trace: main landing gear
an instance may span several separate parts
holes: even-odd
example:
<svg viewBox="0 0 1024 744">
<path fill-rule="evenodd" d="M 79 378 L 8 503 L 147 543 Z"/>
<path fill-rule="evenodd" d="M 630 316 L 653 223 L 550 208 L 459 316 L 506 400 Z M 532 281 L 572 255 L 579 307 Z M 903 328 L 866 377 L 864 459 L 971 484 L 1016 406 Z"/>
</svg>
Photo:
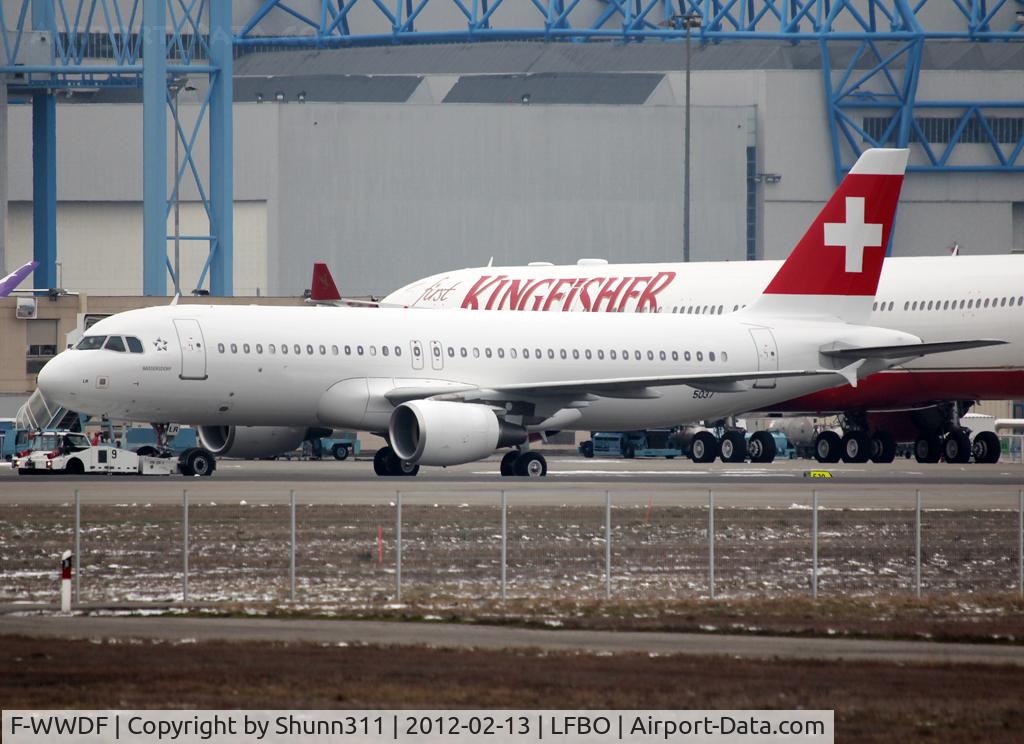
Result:
<svg viewBox="0 0 1024 744">
<path fill-rule="evenodd" d="M 379 449 L 375 454 L 373 464 L 375 473 L 379 476 L 415 476 L 419 471 L 419 465 L 402 460 L 398 457 L 390 446 L 386 446 Z"/>
<path fill-rule="evenodd" d="M 546 459 L 538 452 L 513 450 L 503 456 L 500 466 L 500 472 L 502 476 L 543 477 L 547 475 L 547 466 Z"/>
<path fill-rule="evenodd" d="M 833 431 L 827 430 L 821 432 L 815 437 L 814 452 L 816 460 L 821 463 L 837 463 L 841 460 L 847 463 L 864 463 L 870 461 L 877 463 L 889 463 L 894 461 L 896 453 L 896 442 L 889 433 L 882 431 L 872 433 L 862 430 L 847 430 L 841 436 Z"/>
<path fill-rule="evenodd" d="M 774 437 L 768 431 L 758 431 L 751 435 L 748 442 L 743 431 L 736 429 L 727 430 L 719 439 L 709 431 L 699 431 L 693 437 L 690 443 L 690 456 L 694 463 L 709 463 L 718 458 L 727 463 L 742 463 L 748 459 L 753 463 L 771 463 L 777 455 L 777 448 Z"/>
</svg>

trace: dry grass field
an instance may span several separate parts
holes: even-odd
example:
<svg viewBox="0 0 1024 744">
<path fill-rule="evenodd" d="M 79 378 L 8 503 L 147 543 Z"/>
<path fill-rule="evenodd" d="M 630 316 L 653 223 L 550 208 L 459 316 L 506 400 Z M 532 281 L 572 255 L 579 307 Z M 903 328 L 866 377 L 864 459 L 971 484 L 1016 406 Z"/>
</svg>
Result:
<svg viewBox="0 0 1024 744">
<path fill-rule="evenodd" d="M 525 708 L 823 708 L 836 710 L 837 741 L 876 742 L 1018 742 L 1024 739 L 1024 676 L 1018 667 L 950 666 L 743 660 L 723 657 L 569 654 L 445 650 L 417 647 L 323 646 L 311 644 L 103 642 L 41 640 L 0 636 L 0 698 L 5 708 L 81 707 L 86 708 L 445 708 L 502 707 Z"/>
</svg>

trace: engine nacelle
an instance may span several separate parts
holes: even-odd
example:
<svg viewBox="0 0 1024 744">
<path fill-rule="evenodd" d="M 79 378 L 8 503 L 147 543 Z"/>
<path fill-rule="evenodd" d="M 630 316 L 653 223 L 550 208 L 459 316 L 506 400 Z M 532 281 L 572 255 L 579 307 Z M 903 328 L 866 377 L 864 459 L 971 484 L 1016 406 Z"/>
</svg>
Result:
<svg viewBox="0 0 1024 744">
<path fill-rule="evenodd" d="M 296 449 L 307 437 L 310 429 L 302 427 L 228 426 L 199 426 L 196 432 L 201 446 L 218 456 L 249 459 L 272 457 Z"/>
<path fill-rule="evenodd" d="M 490 456 L 497 448 L 520 444 L 526 441 L 527 433 L 523 427 L 507 423 L 499 419 L 493 409 L 484 405 L 422 400 L 400 404 L 391 414 L 389 429 L 391 446 L 400 459 L 419 464 L 443 466 L 472 462 Z"/>
</svg>

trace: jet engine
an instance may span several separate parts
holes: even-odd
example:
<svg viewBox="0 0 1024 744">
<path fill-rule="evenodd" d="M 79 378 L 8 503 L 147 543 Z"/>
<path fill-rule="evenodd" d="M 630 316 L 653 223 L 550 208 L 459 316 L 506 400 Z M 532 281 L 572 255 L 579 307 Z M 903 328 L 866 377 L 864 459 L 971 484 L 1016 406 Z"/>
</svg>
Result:
<svg viewBox="0 0 1024 744">
<path fill-rule="evenodd" d="M 308 437 L 309 429 L 304 427 L 230 426 L 201 426 L 196 429 L 200 445 L 217 456 L 250 459 L 272 457 L 295 449 Z"/>
<path fill-rule="evenodd" d="M 391 446 L 399 458 L 416 464 L 441 466 L 467 463 L 487 457 L 498 448 L 520 444 L 526 441 L 527 435 L 525 428 L 500 420 L 492 408 L 485 405 L 438 401 L 420 400 L 400 404 L 391 414 L 389 429 Z"/>
</svg>

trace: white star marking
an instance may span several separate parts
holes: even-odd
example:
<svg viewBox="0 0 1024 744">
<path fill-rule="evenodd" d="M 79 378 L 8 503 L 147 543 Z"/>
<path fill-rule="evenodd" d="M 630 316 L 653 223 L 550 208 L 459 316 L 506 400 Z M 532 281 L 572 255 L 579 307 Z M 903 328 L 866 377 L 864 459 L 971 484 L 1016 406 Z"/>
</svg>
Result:
<svg viewBox="0 0 1024 744">
<path fill-rule="evenodd" d="M 824 242 L 826 246 L 845 248 L 845 273 L 862 273 L 863 267 L 864 247 L 880 247 L 882 239 L 882 224 L 864 223 L 865 201 L 864 197 L 845 197 L 846 223 L 824 223 Z"/>
</svg>

